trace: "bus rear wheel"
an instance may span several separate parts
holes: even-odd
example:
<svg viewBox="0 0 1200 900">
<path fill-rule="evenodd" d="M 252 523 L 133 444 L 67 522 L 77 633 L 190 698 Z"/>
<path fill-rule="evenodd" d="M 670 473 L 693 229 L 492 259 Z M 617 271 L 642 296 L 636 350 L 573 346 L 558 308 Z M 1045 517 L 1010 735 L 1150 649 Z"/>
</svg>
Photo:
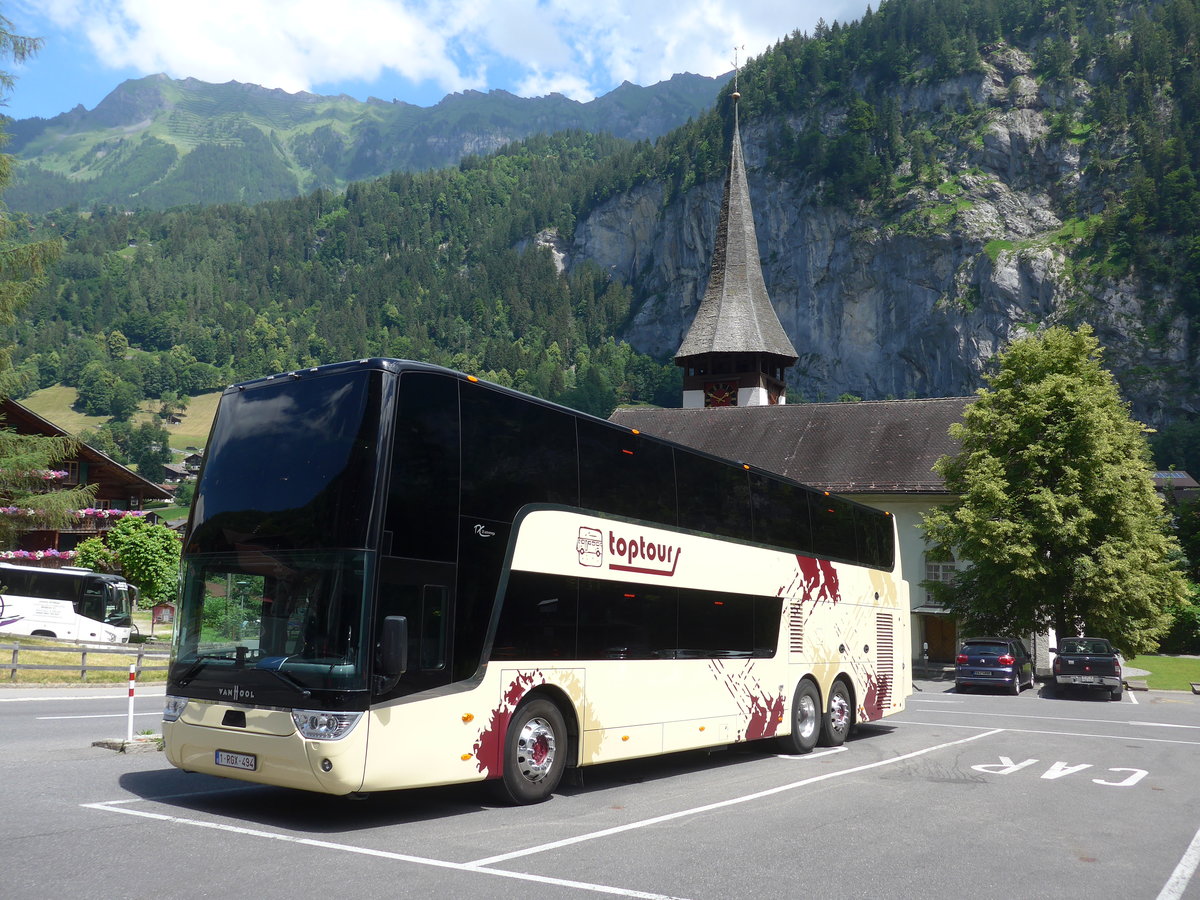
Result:
<svg viewBox="0 0 1200 900">
<path fill-rule="evenodd" d="M 853 720 L 853 711 L 848 690 L 843 681 L 834 681 L 830 691 L 828 710 L 822 718 L 820 741 L 822 746 L 832 747 L 841 746 L 848 736 Z"/>
<path fill-rule="evenodd" d="M 809 680 L 801 680 L 797 686 L 793 699 L 791 717 L 791 734 L 777 738 L 781 750 L 788 754 L 802 754 L 810 752 L 816 745 L 821 729 L 820 697 L 815 685 Z"/>
<path fill-rule="evenodd" d="M 549 798 L 560 782 L 567 760 L 568 740 L 566 726 L 561 712 L 553 702 L 542 698 L 535 698 L 520 705 L 511 717 L 506 737 L 503 770 L 501 781 L 504 798 L 516 804 L 529 804 L 541 802 Z"/>
</svg>

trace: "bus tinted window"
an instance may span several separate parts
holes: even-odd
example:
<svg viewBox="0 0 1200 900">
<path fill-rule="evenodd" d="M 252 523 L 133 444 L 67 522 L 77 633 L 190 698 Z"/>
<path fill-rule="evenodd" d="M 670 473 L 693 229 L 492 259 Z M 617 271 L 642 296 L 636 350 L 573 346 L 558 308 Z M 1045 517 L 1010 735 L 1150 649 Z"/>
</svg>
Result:
<svg viewBox="0 0 1200 900">
<path fill-rule="evenodd" d="M 577 590 L 575 578 L 514 571 L 510 577 L 501 610 L 491 658 L 498 660 L 521 659 L 576 659 L 576 622 Z"/>
<path fill-rule="evenodd" d="M 892 517 L 860 509 L 855 509 L 856 543 L 861 564 L 888 569 L 894 568 L 894 548 Z"/>
<path fill-rule="evenodd" d="M 462 495 L 462 515 L 511 522 L 522 505 L 533 503 L 576 504 L 578 498 L 575 417 L 567 413 L 467 382 L 462 385 L 461 401 L 463 434 Z"/>
<path fill-rule="evenodd" d="M 754 540 L 761 543 L 768 544 L 798 552 L 806 552 L 812 546 L 812 531 L 809 516 L 809 502 L 811 493 L 800 486 L 776 480 L 754 472 L 750 477 L 754 519 Z"/>
<path fill-rule="evenodd" d="M 379 475 L 377 470 L 381 372 L 362 371 L 345 374 L 280 379 L 223 396 L 209 445 L 188 548 L 190 553 L 229 550 L 246 535 L 255 535 L 255 543 L 279 549 L 322 547 L 362 547 L 368 543 L 367 530 Z"/>
<path fill-rule="evenodd" d="M 816 554 L 851 560 L 857 559 L 857 549 L 855 529 L 855 508 L 851 503 L 835 496 L 822 493 L 814 494 L 811 509 L 813 533 L 813 550 Z"/>
<path fill-rule="evenodd" d="M 443 375 L 408 371 L 402 376 L 397 410 L 388 500 L 385 518 L 385 531 L 391 533 L 391 545 L 383 550 L 397 556 L 450 561 L 456 557 L 459 477 L 459 421 L 457 380 Z"/>
<path fill-rule="evenodd" d="M 675 456 L 680 525 L 688 529 L 747 540 L 752 534 L 752 520 L 749 481 L 749 472 L 739 467 L 704 457 L 677 452 Z"/>
<path fill-rule="evenodd" d="M 679 613 L 679 643 L 681 656 L 711 657 L 716 656 L 751 656 L 755 642 L 754 619 L 754 598 L 741 595 L 704 591 L 686 591 L 681 598 Z"/>
<path fill-rule="evenodd" d="M 581 584 L 579 619 L 579 659 L 633 659 L 672 658 L 678 645 L 677 630 L 677 598 L 674 589 L 588 580 Z"/>
<path fill-rule="evenodd" d="M 782 613 L 783 599 L 778 597 L 755 597 L 753 657 L 772 658 L 777 651 Z"/>
<path fill-rule="evenodd" d="M 35 598 L 64 600 L 75 602 L 80 598 L 85 579 L 73 574 L 55 572 L 54 570 L 29 568 L 26 572 L 13 567 L 0 572 L 0 586 L 5 593 L 22 595 Z"/>
<path fill-rule="evenodd" d="M 611 514 L 672 525 L 676 524 L 676 507 L 673 453 L 669 446 L 645 439 L 638 435 L 580 418 L 577 423 L 579 453 L 580 506 Z"/>
</svg>

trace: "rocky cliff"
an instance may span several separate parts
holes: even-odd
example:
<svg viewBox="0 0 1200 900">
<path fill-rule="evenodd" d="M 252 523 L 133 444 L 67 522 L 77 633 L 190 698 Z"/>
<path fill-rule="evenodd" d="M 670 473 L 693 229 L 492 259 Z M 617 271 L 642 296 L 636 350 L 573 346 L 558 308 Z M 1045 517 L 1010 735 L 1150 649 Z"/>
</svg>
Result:
<svg viewBox="0 0 1200 900">
<path fill-rule="evenodd" d="M 1103 279 L 1074 263 L 1089 217 L 1102 212 L 1111 186 L 1093 160 L 1116 149 L 1082 141 L 1052 124 L 1063 108 L 1085 103 L 1098 72 L 1066 89 L 1040 86 L 1028 54 L 1001 43 L 984 54 L 979 71 L 942 81 L 894 88 L 891 96 L 910 130 L 914 124 L 957 137 L 938 150 L 938 179 L 898 179 L 901 188 L 886 203 L 830 202 L 822 186 L 798 169 L 773 164 L 770 153 L 786 130 L 798 135 L 812 124 L 805 115 L 741 123 L 764 274 L 774 303 L 800 358 L 789 378 L 793 399 L 833 399 L 846 392 L 868 399 L 964 395 L 978 389 L 987 360 L 1008 341 L 1041 323 L 1091 323 L 1106 346 L 1106 363 L 1117 375 L 1139 418 L 1156 423 L 1200 408 L 1200 367 L 1186 319 L 1166 291 L 1140 282 L 1133 276 Z M 634 346 L 661 359 L 673 356 L 704 292 L 721 194 L 720 181 L 710 181 L 665 204 L 663 184 L 649 183 L 610 200 L 578 222 L 569 255 L 571 266 L 590 260 L 632 286 L 636 305 L 625 336 Z M 828 107 L 813 110 L 822 132 L 837 134 L 847 110 Z"/>
</svg>

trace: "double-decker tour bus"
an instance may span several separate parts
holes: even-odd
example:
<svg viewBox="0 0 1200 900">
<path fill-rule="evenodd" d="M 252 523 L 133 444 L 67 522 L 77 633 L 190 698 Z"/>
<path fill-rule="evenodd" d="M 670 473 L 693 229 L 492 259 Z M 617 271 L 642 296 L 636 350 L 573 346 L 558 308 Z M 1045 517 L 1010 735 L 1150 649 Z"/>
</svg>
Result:
<svg viewBox="0 0 1200 900">
<path fill-rule="evenodd" d="M 565 768 L 769 738 L 793 754 L 843 742 L 851 726 L 902 711 L 910 686 L 907 590 L 897 564 L 895 520 L 889 514 L 455 372 L 407 360 L 367 359 L 258 379 L 225 390 L 213 427 L 186 537 L 163 729 L 167 758 L 180 769 L 336 794 L 491 780 L 513 802 L 538 802 L 553 793 Z"/>
<path fill-rule="evenodd" d="M 0 563 L 0 632 L 87 642 L 124 643 L 129 642 L 132 626 L 132 610 L 137 604 L 137 589 L 120 576 L 98 573 L 82 568 L 61 568 L 55 569 Z"/>
</svg>

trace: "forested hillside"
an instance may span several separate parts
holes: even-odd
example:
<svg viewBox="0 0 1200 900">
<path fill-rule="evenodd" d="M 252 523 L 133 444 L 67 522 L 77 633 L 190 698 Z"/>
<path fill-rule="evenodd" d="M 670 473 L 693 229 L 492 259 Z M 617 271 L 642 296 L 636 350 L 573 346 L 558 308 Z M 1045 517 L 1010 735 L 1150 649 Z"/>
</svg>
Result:
<svg viewBox="0 0 1200 900">
<path fill-rule="evenodd" d="M 1118 6 L 1098 0 L 889 0 L 852 25 L 822 24 L 813 35 L 794 34 L 745 67 L 740 80 L 742 130 L 768 287 L 801 360 L 790 377 L 793 398 L 941 396 L 971 392 L 995 350 L 1041 323 L 1091 322 L 1135 412 L 1182 448 L 1174 462 L 1187 464 L 1200 402 L 1197 333 L 1200 310 L 1200 233 L 1197 228 L 1200 158 L 1200 0 Z M 208 389 L 218 382 L 377 352 L 437 361 L 600 413 L 619 400 L 679 401 L 671 356 L 704 288 L 732 119 L 728 87 L 713 111 L 650 145 L 576 132 L 515 143 L 493 157 L 467 157 L 455 170 L 391 176 L 281 202 L 131 214 L 112 208 L 58 212 L 33 224 L 68 238 L 68 252 L 22 328 L 19 362 L 30 386 L 63 381 L 97 397 Z"/>
<path fill-rule="evenodd" d="M 109 208 L 49 215 L 42 226 L 67 238 L 68 247 L 51 282 L 31 303 L 19 331 L 19 367 L 27 391 L 58 382 L 78 387 L 85 411 L 123 418 L 140 397 L 195 393 L 264 374 L 348 358 L 387 354 L 441 363 L 604 414 L 619 400 L 670 402 L 678 391 L 674 367 L 657 363 L 614 340 L 628 312 L 630 290 L 589 265 L 561 274 L 552 250 L 530 239 L 553 223 L 569 234 L 573 198 L 590 194 L 600 163 L 631 146 L 612 138 L 575 132 L 529 140 L 487 159 L 470 158 L 454 169 L 416 175 L 403 173 L 353 186 L 343 195 L 322 191 L 300 198 L 248 207 L 223 206 L 133 215 Z"/>
</svg>

